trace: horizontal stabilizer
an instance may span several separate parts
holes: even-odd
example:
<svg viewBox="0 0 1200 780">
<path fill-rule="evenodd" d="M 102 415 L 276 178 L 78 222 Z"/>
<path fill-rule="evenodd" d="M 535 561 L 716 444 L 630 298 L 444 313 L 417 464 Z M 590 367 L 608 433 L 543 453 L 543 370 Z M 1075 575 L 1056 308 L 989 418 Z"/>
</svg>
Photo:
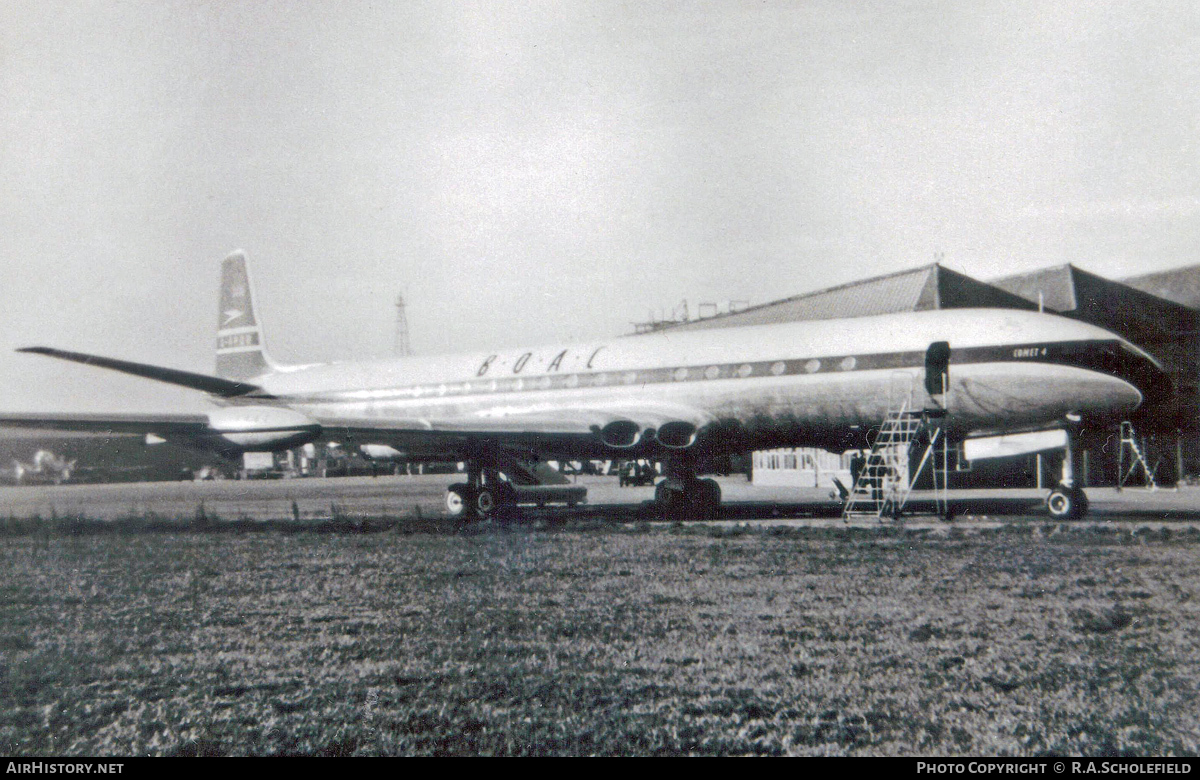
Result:
<svg viewBox="0 0 1200 780">
<path fill-rule="evenodd" d="M 158 366 L 44 347 L 29 347 L 16 350 L 20 352 L 38 354 L 116 371 L 185 387 L 224 397 L 239 397 L 262 391 L 259 386 L 248 383 Z"/>
</svg>

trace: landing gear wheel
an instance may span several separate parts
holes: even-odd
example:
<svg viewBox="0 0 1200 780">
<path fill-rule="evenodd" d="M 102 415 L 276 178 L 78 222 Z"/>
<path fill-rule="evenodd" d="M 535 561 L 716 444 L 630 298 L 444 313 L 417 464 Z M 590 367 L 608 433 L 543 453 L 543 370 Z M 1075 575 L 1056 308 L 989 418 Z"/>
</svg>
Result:
<svg viewBox="0 0 1200 780">
<path fill-rule="evenodd" d="M 495 505 L 492 511 L 492 516 L 503 525 L 507 524 L 515 518 L 517 506 L 517 495 L 515 487 L 509 482 L 505 481 L 500 483 L 492 489 Z"/>
<path fill-rule="evenodd" d="M 704 479 L 696 482 L 691 491 L 689 491 L 691 500 L 691 509 L 695 519 L 704 520 L 712 520 L 717 518 L 721 501 L 721 490 L 719 484 L 714 479 Z"/>
<path fill-rule="evenodd" d="M 463 519 L 470 513 L 471 503 L 469 486 L 464 483 L 457 483 L 449 486 L 445 497 L 446 511 L 448 516 L 455 519 Z"/>
<path fill-rule="evenodd" d="M 1086 514 L 1088 507 L 1088 500 L 1082 489 L 1075 487 L 1068 487 L 1060 485 L 1051 491 L 1046 501 L 1049 513 L 1052 518 L 1062 520 L 1072 520 L 1081 518 Z"/>
<path fill-rule="evenodd" d="M 664 519 L 675 521 L 679 521 L 684 519 L 686 504 L 683 491 L 667 487 L 668 480 L 664 480 L 655 485 L 655 504 Z"/>
<path fill-rule="evenodd" d="M 1090 502 L 1081 488 L 1078 493 L 1079 501 L 1079 516 L 1082 517 L 1086 515 L 1090 508 Z"/>
<path fill-rule="evenodd" d="M 655 503 L 664 517 L 670 520 L 711 520 L 716 518 L 720 507 L 721 491 L 718 483 L 713 479 L 691 480 L 683 489 L 668 487 L 668 480 L 664 480 L 655 486 Z"/>
<path fill-rule="evenodd" d="M 498 506 L 497 498 L 493 489 L 488 487 L 482 487 L 476 493 L 474 505 L 476 513 L 481 519 L 488 519 L 494 514 Z"/>
</svg>

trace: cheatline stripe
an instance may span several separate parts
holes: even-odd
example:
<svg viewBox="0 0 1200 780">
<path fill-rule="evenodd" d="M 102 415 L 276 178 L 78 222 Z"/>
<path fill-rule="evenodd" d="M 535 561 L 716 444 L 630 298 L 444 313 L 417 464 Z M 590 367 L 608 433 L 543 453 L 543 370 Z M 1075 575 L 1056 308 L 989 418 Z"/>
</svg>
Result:
<svg viewBox="0 0 1200 780">
<path fill-rule="evenodd" d="M 826 374 L 908 368 L 924 369 L 925 351 L 896 352 L 686 365 L 667 367 L 513 376 L 487 376 L 466 380 L 361 390 L 330 391 L 276 396 L 283 402 L 347 402 L 391 399 L 445 397 L 585 388 L 631 386 L 680 382 L 695 382 Z M 952 349 L 950 365 L 1004 362 L 1047 364 L 1080 368 L 1116 376 L 1130 382 L 1144 391 L 1158 373 L 1145 358 L 1122 349 L 1119 340 L 1102 341 L 1048 342 Z"/>
</svg>

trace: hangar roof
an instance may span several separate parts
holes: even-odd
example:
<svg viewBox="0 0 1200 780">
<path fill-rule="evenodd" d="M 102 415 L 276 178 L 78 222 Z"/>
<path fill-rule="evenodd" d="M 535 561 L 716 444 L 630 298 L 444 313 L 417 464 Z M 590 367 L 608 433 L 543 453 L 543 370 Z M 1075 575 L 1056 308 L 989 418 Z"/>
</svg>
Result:
<svg viewBox="0 0 1200 780">
<path fill-rule="evenodd" d="M 988 307 L 1035 309 L 1036 305 L 1014 294 L 947 269 L 936 263 L 925 266 L 803 294 L 721 315 L 679 323 L 662 323 L 674 330 L 693 330 L 830 319 L 947 308 Z"/>
<path fill-rule="evenodd" d="M 1196 330 L 1198 313 L 1184 305 L 1143 291 L 1130 285 L 1108 279 L 1067 264 L 994 280 L 992 284 L 1034 302 L 1041 300 L 1047 309 L 1109 329 L 1148 347 L 1159 341 L 1176 339 L 1179 334 Z"/>
<path fill-rule="evenodd" d="M 992 280 L 992 284 L 1032 302 L 1043 304 L 1046 309 L 1057 312 L 1074 311 L 1077 307 L 1074 270 L 1071 265 L 1061 265 Z"/>
<path fill-rule="evenodd" d="M 1193 265 L 1174 269 L 1122 279 L 1124 284 L 1147 293 L 1175 302 L 1193 309 L 1200 309 L 1200 265 Z"/>
</svg>

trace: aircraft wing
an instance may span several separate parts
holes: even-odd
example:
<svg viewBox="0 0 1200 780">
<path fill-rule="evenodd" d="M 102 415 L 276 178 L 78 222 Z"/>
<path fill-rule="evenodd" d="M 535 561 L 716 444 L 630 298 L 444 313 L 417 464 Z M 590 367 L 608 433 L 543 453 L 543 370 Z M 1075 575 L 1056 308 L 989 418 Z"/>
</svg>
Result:
<svg viewBox="0 0 1200 780">
<path fill-rule="evenodd" d="M 466 443 L 476 439 L 505 443 L 536 443 L 552 449 L 555 442 L 568 443 L 572 440 L 598 441 L 626 436 L 631 444 L 643 431 L 656 429 L 667 423 L 686 424 L 698 429 L 712 421 L 711 415 L 689 407 L 660 404 L 632 405 L 601 405 L 573 407 L 528 408 L 509 410 L 491 410 L 487 413 L 446 418 L 428 418 L 365 420 L 361 418 L 321 418 L 319 421 L 325 434 L 366 442 L 434 443 L 440 440 L 452 445 Z"/>
<path fill-rule="evenodd" d="M 10 414 L 0 414 L 0 428 L 14 428 L 82 432 L 101 434 L 134 435 L 156 434 L 166 438 L 172 436 L 197 436 L 209 432 L 208 417 L 202 414 L 170 414 L 154 415 L 130 414 L 118 415 L 96 414 Z"/>
<path fill-rule="evenodd" d="M 491 409 L 486 413 L 438 418 L 372 418 L 308 417 L 274 406 L 269 411 L 293 414 L 285 428 L 319 431 L 315 438 L 326 441 L 393 444 L 417 454 L 462 456 L 477 443 L 533 448 L 545 452 L 574 452 L 585 446 L 602 442 L 631 447 L 645 431 L 652 431 L 668 424 L 689 426 L 693 432 L 712 420 L 707 414 L 688 407 L 661 404 L 597 406 Z M 215 423 L 222 413 L 261 407 L 228 407 L 210 414 L 0 414 L 0 428 L 15 428 L 83 432 L 113 435 L 154 435 L 192 445 L 227 452 L 237 448 L 236 439 L 223 438 L 230 430 Z M 252 428 L 238 427 L 238 433 L 254 433 Z"/>
<path fill-rule="evenodd" d="M 436 419 L 412 418 L 374 421 L 357 418 L 320 418 L 319 425 L 328 432 L 342 432 L 361 437 L 398 434 L 406 434 L 427 437 L 442 434 L 456 436 L 476 434 L 486 436 L 531 434 L 591 435 L 595 419 L 564 416 L 532 416 L 519 420 L 511 418 L 490 418 Z M 184 436 L 211 433 L 207 415 L 70 414 L 8 413 L 0 415 L 0 428 L 11 428 L 132 435 L 155 434 L 163 436 Z"/>
<path fill-rule="evenodd" d="M 204 415 L 70 415 L 0 414 L 0 427 L 18 427 L 117 435 L 150 434 L 224 452 L 263 448 L 296 446 L 297 440 L 340 439 L 365 443 L 394 443 L 427 453 L 460 454 L 471 449 L 475 441 L 502 445 L 533 446 L 542 451 L 579 451 L 589 444 L 622 448 L 634 446 L 652 434 L 667 446 L 689 446 L 703 426 L 713 421 L 710 415 L 690 407 L 660 402 L 631 403 L 599 400 L 574 406 L 550 405 L 496 406 L 477 413 L 431 418 L 314 418 L 282 406 L 261 387 L 246 382 L 100 356 L 45 347 L 30 347 L 19 350 L 182 386 L 231 399 L 267 401 L 263 406 L 235 405 Z"/>
</svg>

